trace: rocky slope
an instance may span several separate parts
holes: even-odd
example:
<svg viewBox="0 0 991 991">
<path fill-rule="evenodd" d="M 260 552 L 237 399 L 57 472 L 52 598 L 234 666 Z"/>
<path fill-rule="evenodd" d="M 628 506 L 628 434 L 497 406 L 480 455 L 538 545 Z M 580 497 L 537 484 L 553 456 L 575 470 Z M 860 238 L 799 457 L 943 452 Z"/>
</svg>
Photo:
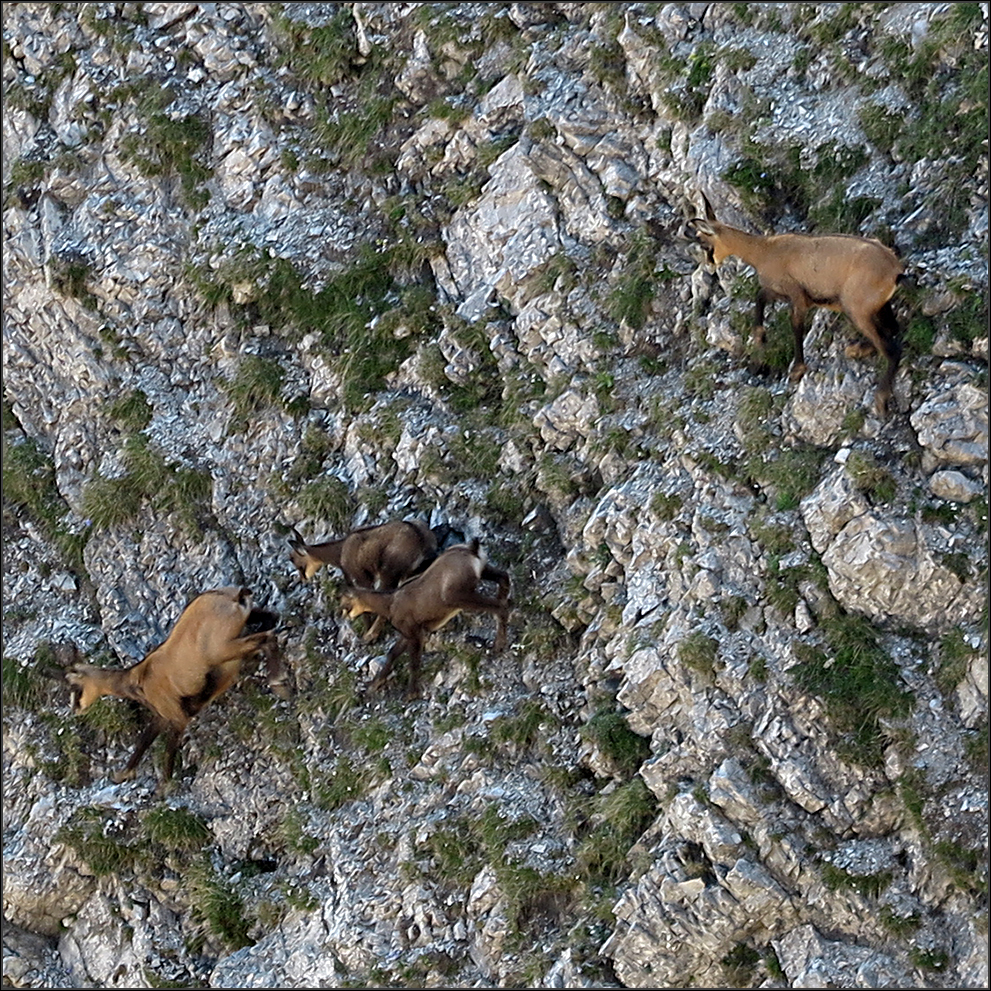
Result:
<svg viewBox="0 0 991 991">
<path fill-rule="evenodd" d="M 4 5 L 4 982 L 28 987 L 986 987 L 987 697 L 987 4 L 487 4 L 21 3 Z M 286 554 L 289 528 L 319 540 L 367 522 L 416 516 L 478 539 L 514 580 L 509 650 L 494 656 L 488 617 L 463 617 L 430 640 L 422 696 L 404 700 L 401 676 L 379 694 L 363 690 L 382 653 L 339 617 L 336 575 L 299 583 Z M 141 718 L 115 699 L 74 720 L 56 664 L 70 640 L 101 664 L 133 663 L 162 638 L 197 591 L 242 582 L 283 618 L 279 639 L 296 688 L 290 703 L 273 697 L 256 671 L 191 724 L 172 794 L 155 797 L 156 749 L 133 783 L 111 785 Z M 900 250 L 912 277 L 894 298 L 906 348 L 889 417 L 874 414 L 875 363 L 845 357 L 846 318 L 818 310 L 807 339 L 808 374 L 791 384 L 788 315 L 778 305 L 763 358 L 747 338 L 756 278 L 741 262 L 710 270 L 684 229 L 705 192 L 724 220 L 751 230 L 835 231 L 873 235 Z"/>
</svg>

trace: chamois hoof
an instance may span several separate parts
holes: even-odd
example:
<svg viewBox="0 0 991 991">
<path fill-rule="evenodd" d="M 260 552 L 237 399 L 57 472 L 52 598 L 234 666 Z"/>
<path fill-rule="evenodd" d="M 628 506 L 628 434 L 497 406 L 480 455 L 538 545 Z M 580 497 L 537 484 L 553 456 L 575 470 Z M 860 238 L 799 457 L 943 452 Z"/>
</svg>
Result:
<svg viewBox="0 0 991 991">
<path fill-rule="evenodd" d="M 115 772 L 111 775 L 112 782 L 119 784 L 134 780 L 136 776 L 136 770 L 134 769 Z"/>
<path fill-rule="evenodd" d="M 891 395 L 887 393 L 877 393 L 875 396 L 875 410 L 878 417 L 883 420 L 887 418 L 889 403 L 891 399 Z"/>
<path fill-rule="evenodd" d="M 866 341 L 852 341 L 846 345 L 844 352 L 845 356 L 852 359 L 863 359 L 871 357 L 877 353 L 875 346 Z"/>
<path fill-rule="evenodd" d="M 168 798 L 178 789 L 175 781 L 171 779 L 164 781 L 160 781 L 156 787 L 155 794 L 157 798 L 162 799 Z"/>
<path fill-rule="evenodd" d="M 800 381 L 801 379 L 807 371 L 807 366 L 804 362 L 793 366 L 789 374 L 789 381 L 793 383 Z"/>
<path fill-rule="evenodd" d="M 274 681 L 269 681 L 269 689 L 279 698 L 285 701 L 289 701 L 293 695 L 286 679 Z"/>
</svg>

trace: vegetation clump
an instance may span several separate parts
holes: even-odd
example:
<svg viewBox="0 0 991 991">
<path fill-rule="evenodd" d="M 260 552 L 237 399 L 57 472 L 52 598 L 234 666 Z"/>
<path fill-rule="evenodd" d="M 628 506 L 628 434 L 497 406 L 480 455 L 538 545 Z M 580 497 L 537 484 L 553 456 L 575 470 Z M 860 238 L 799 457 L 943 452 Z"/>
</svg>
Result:
<svg viewBox="0 0 991 991">
<path fill-rule="evenodd" d="M 605 708 L 596 713 L 582 728 L 582 737 L 594 744 L 615 767 L 621 777 L 627 779 L 633 776 L 650 753 L 650 743 L 648 739 L 632 731 L 624 715 L 620 712 L 609 708 Z"/>
<path fill-rule="evenodd" d="M 902 685 L 898 667 L 881 644 L 879 634 L 866 618 L 845 614 L 839 614 L 823 621 L 822 630 L 828 651 L 799 641 L 795 648 L 800 662 L 792 669 L 797 685 L 821 698 L 829 719 L 837 735 L 837 750 L 843 757 L 866 766 L 879 766 L 889 737 L 883 725 L 886 721 L 906 717 L 913 707 L 913 696 Z"/>
<path fill-rule="evenodd" d="M 115 478 L 96 474 L 84 486 L 81 504 L 82 511 L 95 529 L 106 529 L 133 521 L 145 506 L 161 513 L 174 513 L 188 530 L 195 531 L 208 510 L 212 487 L 212 478 L 205 470 L 183 467 L 175 463 L 168 463 L 160 453 L 153 448 L 145 435 L 139 433 L 128 437 L 121 453 L 122 474 Z"/>
</svg>

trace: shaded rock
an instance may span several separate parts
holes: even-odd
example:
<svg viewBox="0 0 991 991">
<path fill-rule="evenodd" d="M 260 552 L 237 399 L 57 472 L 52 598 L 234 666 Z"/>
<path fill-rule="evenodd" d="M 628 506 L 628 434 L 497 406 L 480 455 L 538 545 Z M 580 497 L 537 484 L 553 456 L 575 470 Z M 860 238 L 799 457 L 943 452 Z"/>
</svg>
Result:
<svg viewBox="0 0 991 991">
<path fill-rule="evenodd" d="M 987 393 L 972 384 L 963 383 L 938 392 L 934 391 L 911 415 L 910 420 L 918 435 L 919 442 L 936 465 L 979 465 L 987 461 L 988 441 Z"/>
<path fill-rule="evenodd" d="M 862 946 L 825 939 L 812 925 L 805 925 L 772 942 L 780 963 L 793 988 L 821 988 L 836 987 L 857 988 L 908 987 L 914 984 L 909 972 L 886 954 Z"/>
</svg>

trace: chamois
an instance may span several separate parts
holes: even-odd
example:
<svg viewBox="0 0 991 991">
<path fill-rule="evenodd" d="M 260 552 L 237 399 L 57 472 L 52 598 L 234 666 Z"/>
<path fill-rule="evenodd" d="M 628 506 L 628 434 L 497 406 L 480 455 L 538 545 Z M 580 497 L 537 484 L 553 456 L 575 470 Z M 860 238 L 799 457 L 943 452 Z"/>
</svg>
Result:
<svg viewBox="0 0 991 991">
<path fill-rule="evenodd" d="M 296 529 L 292 530 L 290 557 L 302 580 L 308 580 L 326 563 L 341 570 L 348 585 L 353 587 L 386 590 L 395 589 L 406 579 L 420 572 L 437 556 L 438 542 L 436 533 L 420 521 L 394 521 L 388 523 L 360 528 L 342 538 L 315 544 L 307 544 Z M 378 616 L 364 636 L 365 641 L 375 640 L 383 622 Z"/>
<path fill-rule="evenodd" d="M 510 606 L 510 579 L 507 573 L 487 564 L 476 539 L 469 544 L 454 545 L 441 554 L 423 573 L 409 580 L 393 591 L 381 591 L 351 588 L 345 592 L 342 602 L 344 614 L 353 619 L 369 611 L 387 620 L 399 631 L 399 637 L 388 653 L 384 665 L 372 682 L 371 687 L 376 690 L 383 685 L 395 661 L 405 652 L 410 653 L 408 695 L 418 695 L 420 661 L 426 635 L 439 629 L 462 611 L 493 613 L 498 618 L 494 649 L 501 652 L 506 643 L 506 628 Z M 478 591 L 480 581 L 494 581 L 499 586 L 496 597 Z"/>
<path fill-rule="evenodd" d="M 719 265 L 727 256 L 736 256 L 756 270 L 760 288 L 756 300 L 754 340 L 758 346 L 764 346 L 764 314 L 767 303 L 786 299 L 790 305 L 795 351 L 789 379 L 798 381 L 806 370 L 803 347 L 806 314 L 813 305 L 844 313 L 873 347 L 850 345 L 846 355 L 857 358 L 876 350 L 888 360 L 874 397 L 878 415 L 885 416 L 901 354 L 900 332 L 889 301 L 904 276 L 904 266 L 895 253 L 877 240 L 850 235 L 830 235 L 814 236 L 797 234 L 753 235 L 717 221 L 710 203 L 703 193 L 706 218 L 689 219 L 712 264 Z"/>
<path fill-rule="evenodd" d="M 167 733 L 166 759 L 160 789 L 172 778 L 176 754 L 185 730 L 192 717 L 236 682 L 243 659 L 262 651 L 266 658 L 270 687 L 285 698 L 285 674 L 275 650 L 276 642 L 273 630 L 278 620 L 277 614 L 253 607 L 252 594 L 248 588 L 234 586 L 203 592 L 187 605 L 166 640 L 139 662 L 127 669 L 105 669 L 77 661 L 67 669 L 65 677 L 71 687 L 73 712 L 81 713 L 105 694 L 131 699 L 150 709 L 151 718 L 125 768 L 112 776 L 115 783 L 133 779 L 142 756 L 161 733 Z M 257 630 L 244 636 L 246 628 Z"/>
</svg>

